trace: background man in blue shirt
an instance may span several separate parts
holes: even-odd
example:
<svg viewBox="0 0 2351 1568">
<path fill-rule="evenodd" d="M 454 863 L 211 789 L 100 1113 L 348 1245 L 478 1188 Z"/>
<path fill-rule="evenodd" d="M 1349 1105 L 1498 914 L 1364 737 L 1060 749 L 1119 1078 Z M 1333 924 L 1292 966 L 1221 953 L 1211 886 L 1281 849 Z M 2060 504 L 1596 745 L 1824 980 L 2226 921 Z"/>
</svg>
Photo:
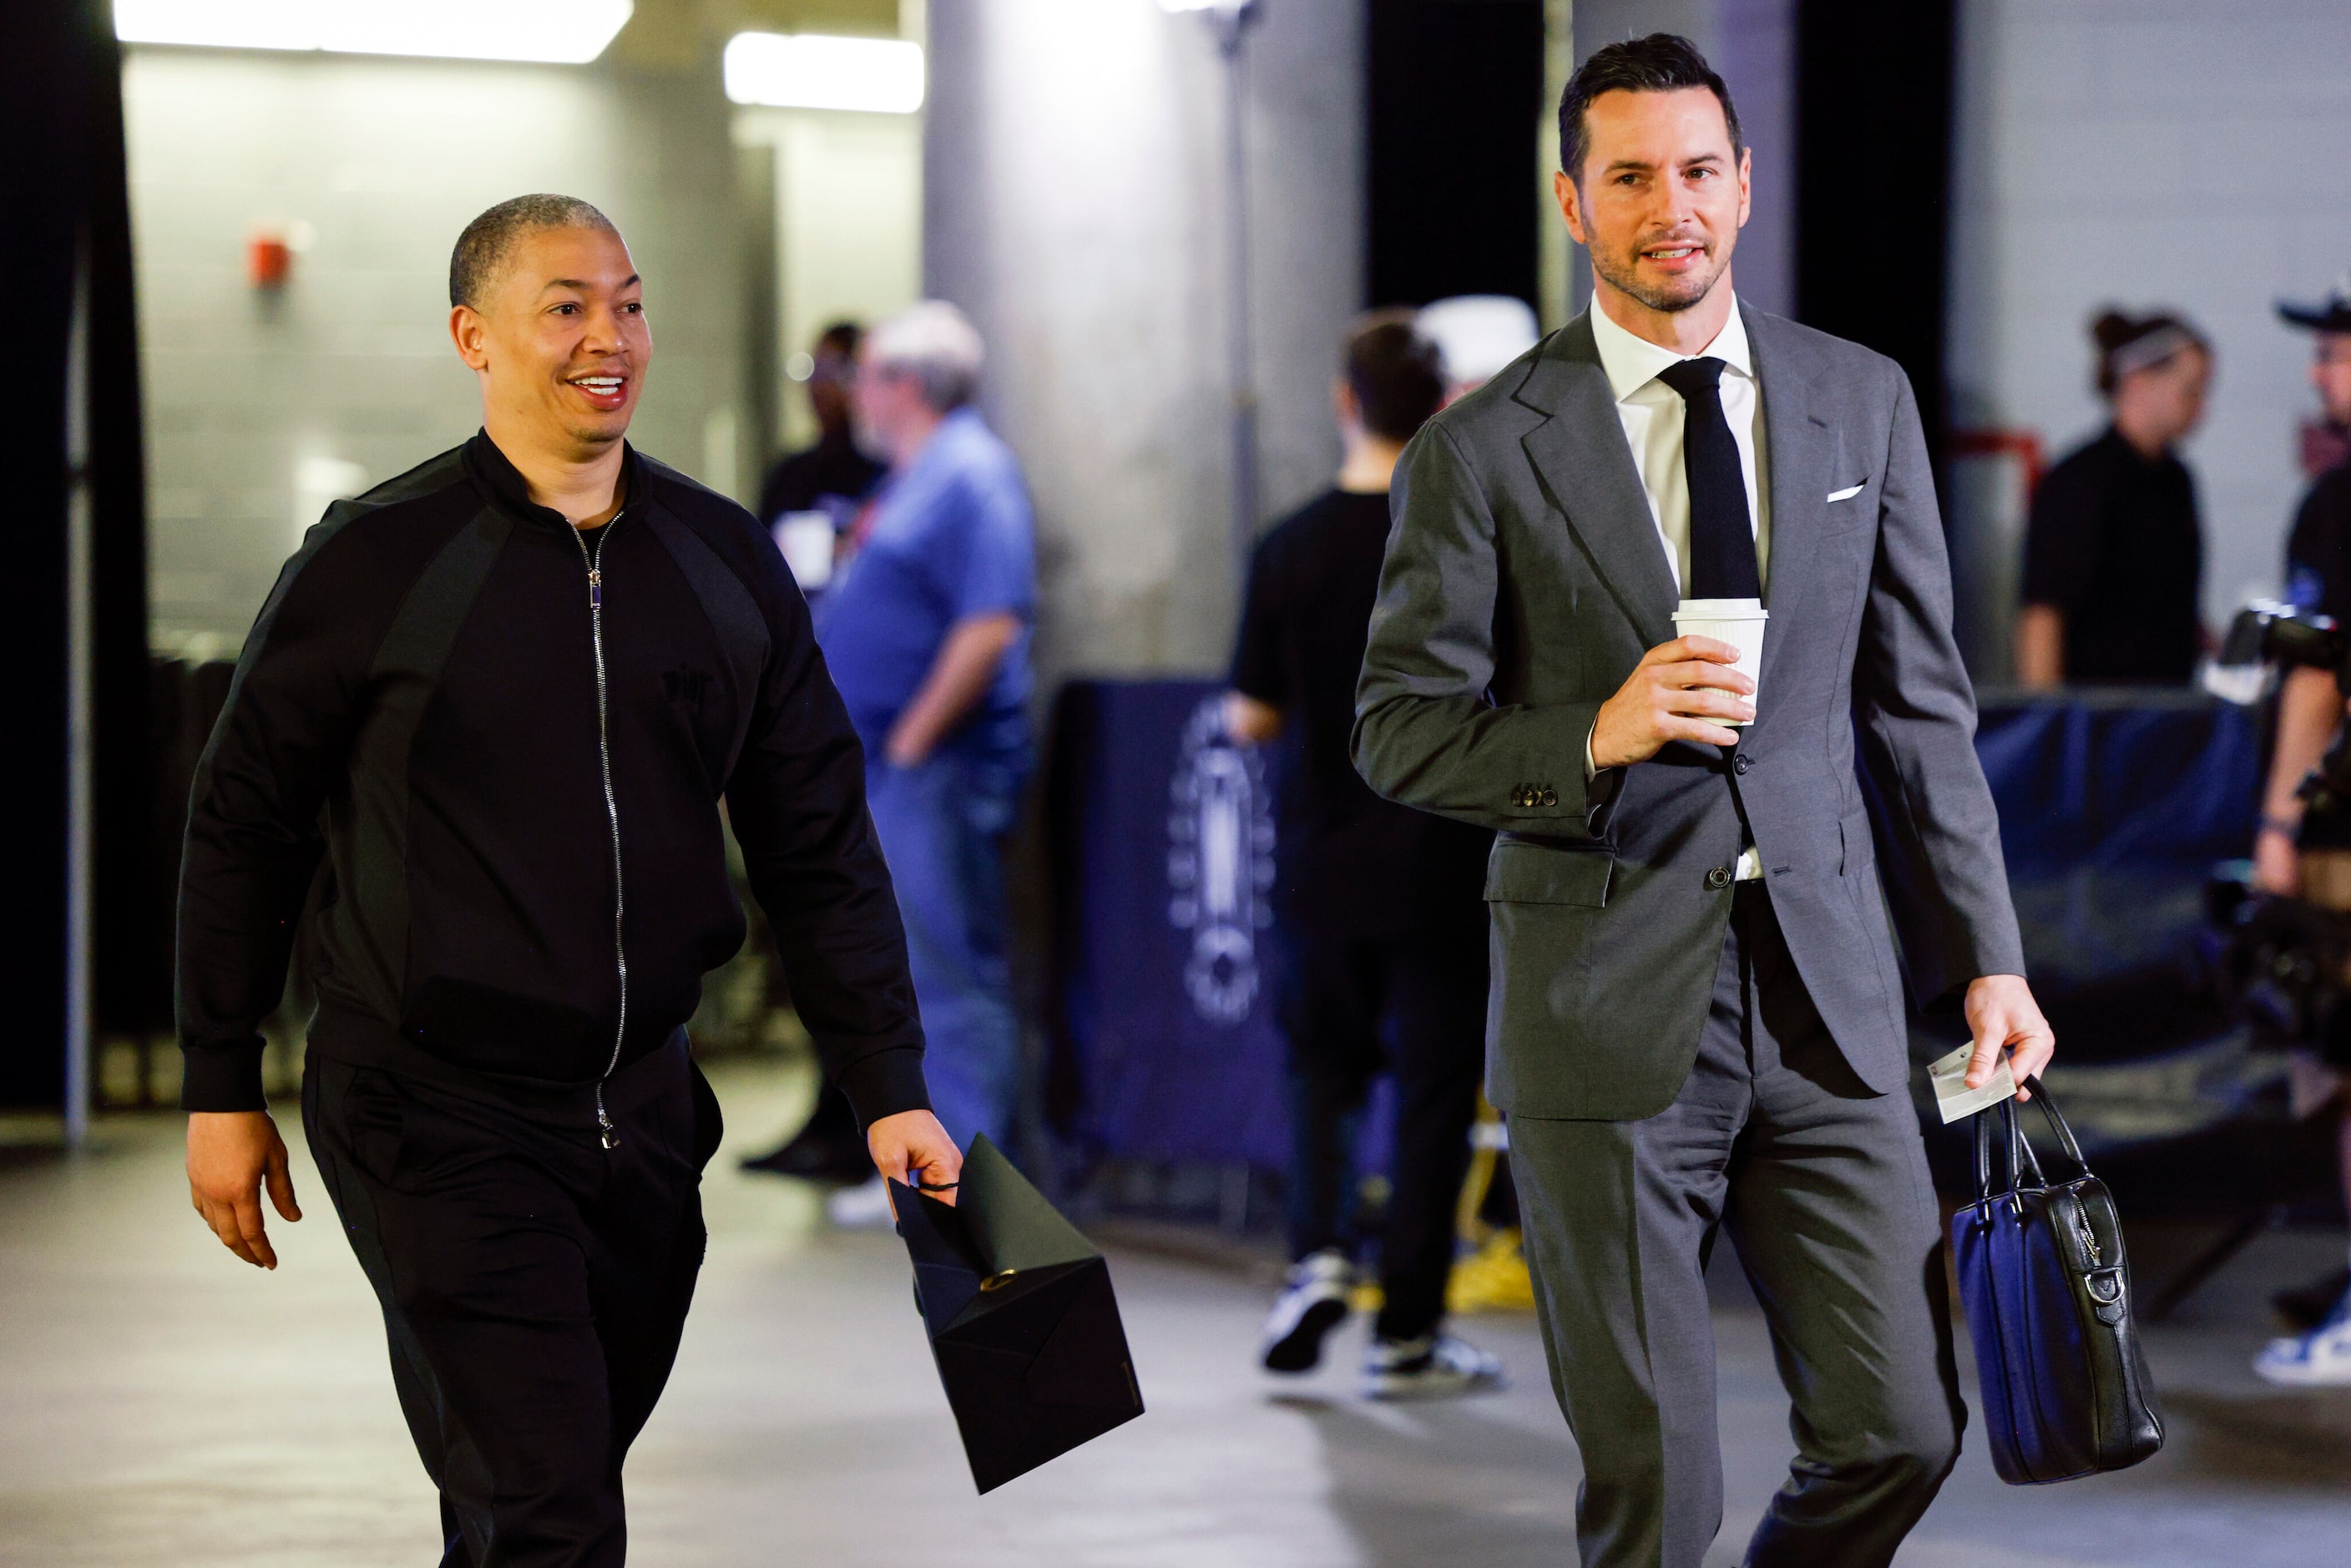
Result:
<svg viewBox="0 0 2351 1568">
<path fill-rule="evenodd" d="M 890 474 L 851 532 L 852 555 L 822 609 L 818 636 L 867 754 L 870 802 L 907 929 L 915 990 L 929 1041 L 928 1077 L 940 1118 L 960 1145 L 982 1131 L 999 1143 L 1008 1134 L 1017 1096 L 1020 1046 L 1009 993 L 1001 851 L 1029 763 L 1028 643 L 1035 600 L 1032 514 L 1015 457 L 971 406 L 984 351 L 977 332 L 952 305 L 930 300 L 875 327 L 861 348 L 854 399 L 862 438 L 890 464 Z M 887 1205 L 877 1184 L 835 1196 L 836 1221 L 886 1223 Z"/>
</svg>

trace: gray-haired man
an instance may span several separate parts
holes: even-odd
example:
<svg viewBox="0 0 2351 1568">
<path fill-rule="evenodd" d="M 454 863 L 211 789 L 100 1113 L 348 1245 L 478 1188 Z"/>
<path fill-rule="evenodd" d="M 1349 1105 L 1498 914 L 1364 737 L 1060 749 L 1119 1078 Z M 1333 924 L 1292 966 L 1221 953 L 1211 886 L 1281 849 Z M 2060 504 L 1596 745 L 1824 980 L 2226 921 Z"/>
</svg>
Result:
<svg viewBox="0 0 2351 1568">
<path fill-rule="evenodd" d="M 913 977 L 930 1046 L 928 1074 L 938 1115 L 961 1145 L 979 1133 L 1006 1141 L 1018 1096 L 1019 1049 L 1006 955 L 1006 896 L 1001 855 L 1029 762 L 1028 641 L 1035 594 L 1031 513 L 1017 461 L 974 407 L 984 351 L 978 333 L 953 305 L 926 300 L 875 326 L 862 343 L 853 400 L 862 438 L 889 461 L 890 472 L 852 530 L 852 555 L 822 607 L 818 635 L 866 751 L 871 807 L 906 922 Z M 834 1195 L 832 1215 L 839 1223 L 886 1223 L 888 1203 L 879 1184 Z"/>
</svg>

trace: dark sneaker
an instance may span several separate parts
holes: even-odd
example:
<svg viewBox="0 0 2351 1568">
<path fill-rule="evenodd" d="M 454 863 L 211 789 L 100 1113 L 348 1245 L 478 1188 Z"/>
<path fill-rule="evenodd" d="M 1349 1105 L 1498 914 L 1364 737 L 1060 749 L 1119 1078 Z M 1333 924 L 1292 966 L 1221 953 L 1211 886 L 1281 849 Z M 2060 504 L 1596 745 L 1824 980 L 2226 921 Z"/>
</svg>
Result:
<svg viewBox="0 0 2351 1568">
<path fill-rule="evenodd" d="M 874 1175 L 871 1155 L 862 1140 L 804 1134 L 767 1155 L 744 1158 L 740 1165 L 745 1171 L 788 1176 L 831 1186 L 861 1186 Z"/>
<path fill-rule="evenodd" d="M 1261 1363 L 1268 1371 L 1289 1374 L 1305 1372 L 1319 1364 L 1322 1338 L 1347 1316 L 1354 1270 L 1346 1258 L 1334 1249 L 1314 1253 L 1291 1267 L 1283 1291 L 1270 1312 L 1261 1335 Z"/>
<path fill-rule="evenodd" d="M 1500 1386 L 1504 1374 L 1498 1357 L 1448 1333 L 1437 1333 L 1410 1341 L 1374 1341 L 1366 1356 L 1364 1393 L 1373 1399 L 1396 1401 L 1455 1397 Z"/>
</svg>

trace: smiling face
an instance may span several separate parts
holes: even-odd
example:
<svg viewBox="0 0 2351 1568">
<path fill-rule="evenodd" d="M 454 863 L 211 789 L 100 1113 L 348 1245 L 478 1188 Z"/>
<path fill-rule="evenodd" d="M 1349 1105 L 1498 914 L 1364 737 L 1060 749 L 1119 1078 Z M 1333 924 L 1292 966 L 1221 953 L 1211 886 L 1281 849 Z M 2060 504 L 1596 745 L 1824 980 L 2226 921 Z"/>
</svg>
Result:
<svg viewBox="0 0 2351 1568">
<path fill-rule="evenodd" d="M 588 462 L 619 444 L 632 420 L 653 348 L 636 269 L 620 235 L 601 228 L 564 227 L 533 230 L 515 239 L 482 295 L 480 308 L 460 304 L 452 310 L 451 329 L 461 356 L 481 379 L 486 428 L 511 457 L 510 443 L 566 463 Z"/>
<path fill-rule="evenodd" d="M 1555 176 L 1555 193 L 1572 235 L 1586 246 L 1596 280 L 1653 311 L 1674 314 L 1699 304 L 1727 274 L 1740 228 L 1748 216 L 1750 162 L 1744 151 L 1735 154 L 1722 104 L 1708 88 L 1649 91 L 1611 90 L 1593 99 L 1584 112 L 1586 152 L 1582 170 Z"/>
</svg>

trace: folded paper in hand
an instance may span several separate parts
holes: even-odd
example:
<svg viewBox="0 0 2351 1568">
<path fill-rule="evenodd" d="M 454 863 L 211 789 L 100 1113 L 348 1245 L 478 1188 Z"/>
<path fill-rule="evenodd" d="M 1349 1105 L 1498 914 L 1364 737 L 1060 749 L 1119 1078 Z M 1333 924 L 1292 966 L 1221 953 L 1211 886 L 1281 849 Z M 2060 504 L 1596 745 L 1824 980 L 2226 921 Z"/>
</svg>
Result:
<svg viewBox="0 0 2351 1568">
<path fill-rule="evenodd" d="M 899 1229 L 914 1262 L 916 1299 L 978 1491 L 985 1493 L 1142 1414 L 1143 1405 L 1104 1260 L 983 1134 L 976 1137 L 962 1169 L 956 1204 L 952 1206 L 893 1182 Z"/>
<path fill-rule="evenodd" d="M 2015 1094 L 2017 1087 L 2006 1059 L 1998 1060 L 1982 1088 L 1970 1090 L 1964 1081 L 1974 1050 L 1971 1042 L 1930 1063 L 1928 1070 L 1943 1124 L 1948 1124 L 1994 1106 Z"/>
</svg>

